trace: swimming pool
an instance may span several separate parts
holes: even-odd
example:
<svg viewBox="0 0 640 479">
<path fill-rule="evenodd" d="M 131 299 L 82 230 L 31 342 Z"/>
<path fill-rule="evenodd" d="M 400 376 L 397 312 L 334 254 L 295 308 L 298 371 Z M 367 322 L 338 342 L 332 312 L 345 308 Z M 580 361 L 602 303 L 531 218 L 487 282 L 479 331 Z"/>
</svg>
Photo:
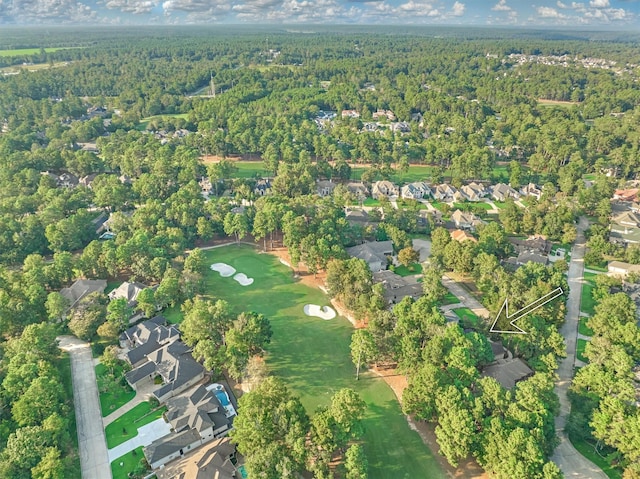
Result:
<svg viewBox="0 0 640 479">
<path fill-rule="evenodd" d="M 229 401 L 225 391 L 217 390 L 219 391 L 215 391 L 215 394 L 218 399 L 223 407 L 225 407 L 229 405 Z"/>
<path fill-rule="evenodd" d="M 238 469 L 238 470 L 240 473 L 242 478 L 245 479 L 249 476 L 248 475 L 244 466 L 240 466 Z"/>
</svg>

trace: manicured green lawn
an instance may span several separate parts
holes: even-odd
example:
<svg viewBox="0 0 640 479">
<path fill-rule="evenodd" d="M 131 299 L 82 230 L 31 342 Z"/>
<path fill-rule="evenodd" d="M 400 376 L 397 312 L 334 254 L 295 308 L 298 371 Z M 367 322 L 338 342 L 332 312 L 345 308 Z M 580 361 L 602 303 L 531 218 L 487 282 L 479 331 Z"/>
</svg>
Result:
<svg viewBox="0 0 640 479">
<path fill-rule="evenodd" d="M 159 419 L 166 410 L 166 406 L 153 411 L 151 409 L 151 405 L 146 401 L 139 404 L 119 418 L 107 425 L 105 429 L 105 433 L 108 447 L 110 449 L 138 435 L 138 428 Z"/>
<path fill-rule="evenodd" d="M 595 464 L 602 469 L 605 474 L 611 479 L 622 479 L 622 471 L 618 468 L 614 467 L 604 458 L 597 453 L 595 451 L 593 446 L 584 440 L 577 440 L 569 436 L 572 444 L 580 453 Z"/>
<path fill-rule="evenodd" d="M 265 168 L 263 161 L 236 161 L 232 163 L 237 169 L 233 176 L 237 178 L 252 178 L 257 176 L 262 177 L 268 177 L 273 176 L 273 172 L 267 171 Z"/>
<path fill-rule="evenodd" d="M 594 288 L 594 279 L 596 275 L 592 273 L 584 273 L 584 277 L 585 283 L 582 284 L 581 299 L 581 303 L 580 310 L 585 313 L 591 315 L 595 314 L 595 306 L 596 302 L 592 296 Z"/>
<path fill-rule="evenodd" d="M 608 271 L 607 266 L 607 262 L 605 261 L 601 261 L 600 263 L 596 264 L 585 263 L 585 268 L 606 273 Z"/>
<path fill-rule="evenodd" d="M 465 203 L 454 203 L 453 208 L 454 209 L 459 209 L 464 210 L 468 207 L 471 206 L 472 209 L 479 209 L 487 211 L 491 209 L 492 209 L 491 205 L 487 203 L 483 202 L 469 202 Z"/>
<path fill-rule="evenodd" d="M 128 474 L 136 469 L 140 462 L 144 457 L 142 446 L 118 458 L 111 463 L 112 479 L 128 479 Z"/>
<path fill-rule="evenodd" d="M 377 200 L 372 198 L 368 198 L 364 200 L 363 205 L 364 206 L 380 206 L 380 202 Z"/>
<path fill-rule="evenodd" d="M 459 317 L 462 322 L 463 326 L 477 327 L 480 321 L 477 315 L 472 312 L 469 308 L 464 307 L 462 308 L 457 308 L 452 311 Z"/>
<path fill-rule="evenodd" d="M 446 292 L 448 293 L 446 294 L 441 302 L 442 305 L 447 305 L 460 303 L 460 300 L 455 295 L 450 292 Z"/>
<path fill-rule="evenodd" d="M 127 383 L 121 386 L 113 387 L 108 391 L 100 394 L 101 412 L 103 417 L 105 417 L 134 398 L 136 393 Z M 101 389 L 103 378 L 107 375 L 107 371 L 104 365 L 98 364 L 95 369 L 99 388 Z M 121 368 L 117 368 L 114 372 L 115 377 L 120 377 L 123 373 Z"/>
<path fill-rule="evenodd" d="M 593 336 L 594 333 L 592 329 L 588 328 L 586 324 L 589 319 L 590 318 L 584 317 L 580 317 L 579 326 L 579 333 L 586 336 Z"/>
<path fill-rule="evenodd" d="M 493 202 L 496 206 L 498 209 L 502 209 L 506 207 L 507 203 L 506 202 L 494 201 Z"/>
<path fill-rule="evenodd" d="M 588 341 L 587 341 L 583 339 L 578 339 L 577 341 L 576 356 L 578 359 L 586 363 L 590 362 L 587 359 L 584 355 L 585 348 Z"/>
<path fill-rule="evenodd" d="M 327 405 L 335 392 L 344 387 L 354 388 L 367 403 L 367 411 L 363 422 L 365 431 L 364 443 L 369 465 L 369 477 L 373 479 L 400 478 L 440 478 L 444 475 L 432 454 L 415 431 L 411 431 L 392 391 L 381 379 L 370 373 L 364 373 L 359 381 L 355 381 L 355 369 L 350 359 L 349 346 L 353 328 L 348 321 L 340 317 L 329 321 L 303 315 L 304 304 L 329 305 L 329 300 L 321 291 L 296 282 L 290 269 L 280 263 L 274 256 L 257 253 L 251 246 L 236 245 L 205 252 L 210 262 L 225 262 L 255 280 L 251 286 L 243 287 L 231 278 L 223 278 L 213 271 L 205 277 L 207 288 L 215 297 L 227 300 L 237 312 L 251 310 L 264 314 L 270 319 L 274 336 L 268 348 L 267 363 L 272 373 L 284 379 L 289 387 L 298 395 L 310 415 L 320 406 Z"/>
<path fill-rule="evenodd" d="M 407 267 L 402 265 L 395 267 L 394 272 L 400 276 L 404 276 L 403 277 L 412 275 L 421 274 L 422 272 L 422 267 L 420 263 L 415 263 Z"/>
</svg>

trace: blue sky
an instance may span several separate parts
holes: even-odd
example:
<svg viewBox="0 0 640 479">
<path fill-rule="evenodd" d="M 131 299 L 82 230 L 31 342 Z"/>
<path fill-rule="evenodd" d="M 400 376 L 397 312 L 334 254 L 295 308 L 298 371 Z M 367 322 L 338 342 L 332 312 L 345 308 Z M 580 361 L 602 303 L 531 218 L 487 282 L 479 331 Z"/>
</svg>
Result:
<svg viewBox="0 0 640 479">
<path fill-rule="evenodd" d="M 533 3 L 519 0 L 261 0 L 0 0 L 0 24 L 91 24 L 208 24 L 213 23 L 308 24 L 386 24 L 503 25 L 541 27 L 593 27 L 636 31 L 640 25 L 640 0 L 589 0 L 583 1 L 537 0 Z"/>
</svg>

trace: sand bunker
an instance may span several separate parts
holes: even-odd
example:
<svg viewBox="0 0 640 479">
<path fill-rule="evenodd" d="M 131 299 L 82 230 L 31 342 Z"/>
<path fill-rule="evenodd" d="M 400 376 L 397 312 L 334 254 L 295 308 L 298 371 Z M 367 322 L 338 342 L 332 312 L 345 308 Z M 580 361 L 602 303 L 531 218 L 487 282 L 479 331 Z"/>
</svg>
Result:
<svg viewBox="0 0 640 479">
<path fill-rule="evenodd" d="M 236 281 L 240 284 L 240 285 L 245 286 L 251 285 L 254 281 L 254 279 L 253 278 L 249 278 L 243 273 L 238 273 L 232 278 Z"/>
<path fill-rule="evenodd" d="M 215 263 L 210 266 L 211 270 L 219 272 L 222 277 L 228 277 L 232 276 L 237 272 L 234 268 L 229 265 L 225 263 Z"/>
<path fill-rule="evenodd" d="M 325 320 L 329 320 L 336 317 L 336 313 L 334 309 L 330 307 L 326 306 L 321 307 L 317 305 L 313 304 L 308 304 L 304 306 L 304 313 L 309 316 L 313 316 L 318 317 Z"/>
</svg>

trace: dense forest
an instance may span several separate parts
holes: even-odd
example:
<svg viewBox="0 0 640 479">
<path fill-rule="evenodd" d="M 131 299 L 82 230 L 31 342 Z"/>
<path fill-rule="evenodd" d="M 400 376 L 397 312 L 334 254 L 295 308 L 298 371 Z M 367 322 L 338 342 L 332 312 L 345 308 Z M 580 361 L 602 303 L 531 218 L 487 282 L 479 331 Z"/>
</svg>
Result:
<svg viewBox="0 0 640 479">
<path fill-rule="evenodd" d="M 596 35 L 590 38 L 520 32 L 421 30 L 374 35 L 359 27 L 303 34 L 264 30 L 230 32 L 223 28 L 127 31 L 50 31 L 44 40 L 32 31 L 8 29 L 0 33 L 0 49 L 39 48 L 37 53 L 0 54 L 0 451 L 0 476 L 8 478 L 73 477 L 74 456 L 69 392 L 60 386 L 54 335 L 82 326 L 83 337 L 116 340 L 123 324 L 100 328 L 110 317 L 101 297 L 84 309 L 82 318 L 68 318 L 58 291 L 78 278 L 129 278 L 160 286 L 147 301 L 151 309 L 184 304 L 189 315 L 202 288 L 201 273 L 186 261 L 184 251 L 225 235 L 239 240 L 250 234 L 267 248 L 280 236 L 294 263 L 304 263 L 310 272 L 327 271 L 329 290 L 369 325 L 353 336 L 359 363 L 394 362 L 410 379 L 403 406 L 407 413 L 434 423 L 441 450 L 452 465 L 472 454 L 494 477 L 558 478 L 562 474 L 549 458 L 557 442 L 553 421 L 559 407 L 552 385 L 558 358 L 565 354 L 558 328 L 566 310 L 561 302 L 526 319 L 530 335 L 508 339 L 508 346 L 532 366 L 536 374 L 512 392 L 478 373 L 491 357 L 485 330 L 448 327 L 436 307 L 444 295 L 439 279 L 443 270 L 469 275 L 479 287 L 485 307 L 496 313 L 507 293 L 517 305 L 525 305 L 560 285 L 567 291 L 564 261 L 549 267 L 528 265 L 513 273 L 500 264 L 511 252 L 505 236 L 539 234 L 568 245 L 576 239 L 575 219 L 587 214 L 595 223 L 590 229 L 591 264 L 608 255 L 640 263 L 637 247 L 623 250 L 608 243 L 606 227 L 614 188 L 639 174 L 640 55 L 634 43 Z M 411 165 L 427 165 L 425 180 L 433 182 L 505 181 L 515 188 L 532 182 L 542 186 L 542 196 L 521 208 L 508 200 L 496 219 L 478 231 L 478 243 L 454 241 L 432 221 L 420 224 L 415 203 L 396 210 L 383 200 L 373 226 L 355 226 L 346 221 L 344 207 L 356 201 L 344 187 L 337 187 L 332 197 L 317 197 L 316 180 L 348 180 L 359 167 L 365 183 L 406 173 Z M 619 418 L 638 424 L 629 373 L 638 360 L 638 335 L 631 308 L 605 285 L 590 325 L 597 337 L 587 351 L 592 362 L 579 372 L 572 391 L 578 405 L 569 427 L 574 435 L 602 440 L 630 479 L 640 473 L 638 437 L 619 427 Z M 369 239 L 392 239 L 397 252 L 410 245 L 409 234 L 430 234 L 433 269 L 425 272 L 424 295 L 419 301 L 405 300 L 388 311 L 363 264 L 348 260 L 344 248 Z M 239 157 L 263 161 L 271 179 L 272 196 L 258 197 L 257 178 L 240 176 L 232 160 Z M 325 478 L 333 449 L 328 448 L 305 467 Z M 204 348 L 200 358 L 213 369 L 224 367 L 219 351 Z M 99 241 L 97 227 L 108 216 L 113 239 Z M 214 191 L 204 198 L 199 180 L 208 176 Z M 329 417 L 329 410 L 311 420 L 311 430 Z M 81 180 L 70 185 L 61 180 L 66 174 Z M 294 457 L 301 471 L 310 458 Z M 507 459 L 495 452 L 508 442 Z M 243 367 L 234 366 L 231 374 L 240 378 Z"/>
</svg>

